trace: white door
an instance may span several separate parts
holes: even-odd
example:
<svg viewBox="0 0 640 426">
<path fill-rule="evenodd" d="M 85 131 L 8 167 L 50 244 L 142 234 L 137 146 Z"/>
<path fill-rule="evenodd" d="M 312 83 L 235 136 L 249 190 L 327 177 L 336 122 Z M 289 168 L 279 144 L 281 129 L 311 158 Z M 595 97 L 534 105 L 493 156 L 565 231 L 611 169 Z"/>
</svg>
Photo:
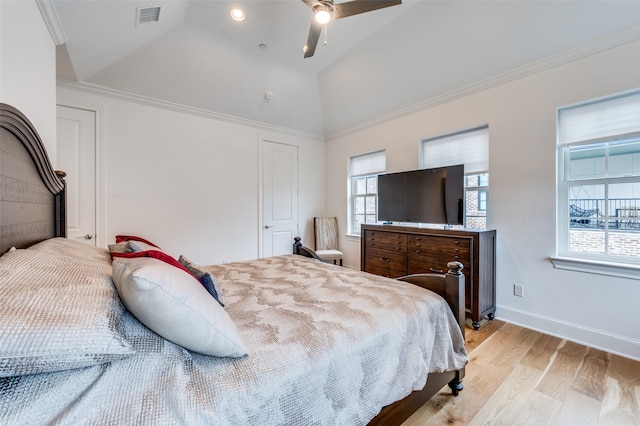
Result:
<svg viewBox="0 0 640 426">
<path fill-rule="evenodd" d="M 96 245 L 96 123 L 95 111 L 59 106 L 57 106 L 57 169 L 66 172 L 66 203 L 67 237 L 92 245 Z"/>
<path fill-rule="evenodd" d="M 267 141 L 263 141 L 262 148 L 262 176 L 263 188 L 262 242 L 262 257 L 267 257 L 292 253 L 293 239 L 298 233 L 298 148 L 295 146 Z"/>
</svg>

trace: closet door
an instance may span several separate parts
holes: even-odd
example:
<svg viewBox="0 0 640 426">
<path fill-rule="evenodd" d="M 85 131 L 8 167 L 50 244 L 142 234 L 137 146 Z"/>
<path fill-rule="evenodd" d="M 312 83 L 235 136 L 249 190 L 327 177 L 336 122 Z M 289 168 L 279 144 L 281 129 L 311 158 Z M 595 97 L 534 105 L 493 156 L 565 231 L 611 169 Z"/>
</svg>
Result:
<svg viewBox="0 0 640 426">
<path fill-rule="evenodd" d="M 66 197 L 67 205 L 66 214 L 68 238 L 84 242 L 96 246 L 96 115 L 94 111 L 63 106 L 57 106 L 57 164 L 56 169 L 66 172 Z"/>
<path fill-rule="evenodd" d="M 298 203 L 298 147 L 296 146 L 263 140 L 262 147 L 262 238 L 261 257 L 267 257 L 292 253 L 293 238 L 298 235 L 299 208 Z"/>
</svg>

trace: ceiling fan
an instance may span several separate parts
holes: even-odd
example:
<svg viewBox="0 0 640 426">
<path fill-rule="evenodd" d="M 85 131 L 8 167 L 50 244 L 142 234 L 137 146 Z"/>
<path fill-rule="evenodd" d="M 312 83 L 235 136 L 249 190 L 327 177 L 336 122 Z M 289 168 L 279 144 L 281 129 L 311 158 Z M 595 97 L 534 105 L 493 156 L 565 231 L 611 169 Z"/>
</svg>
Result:
<svg viewBox="0 0 640 426">
<path fill-rule="evenodd" d="M 354 0 L 337 4 L 334 4 L 333 0 L 301 0 L 310 7 L 311 7 L 314 13 L 307 42 L 303 49 L 305 58 L 313 56 L 323 27 L 329 21 L 358 14 L 401 4 L 402 0 Z"/>
</svg>

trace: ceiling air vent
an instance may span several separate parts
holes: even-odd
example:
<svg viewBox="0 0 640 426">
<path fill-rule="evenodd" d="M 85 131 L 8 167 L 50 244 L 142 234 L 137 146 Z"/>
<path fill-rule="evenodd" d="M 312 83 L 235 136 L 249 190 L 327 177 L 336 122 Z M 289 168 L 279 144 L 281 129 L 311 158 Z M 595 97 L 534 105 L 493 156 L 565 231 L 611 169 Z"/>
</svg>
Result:
<svg viewBox="0 0 640 426">
<path fill-rule="evenodd" d="M 154 22 L 159 22 L 159 17 L 161 6 L 156 6 L 154 7 L 142 7 L 136 9 L 136 25 L 144 24 Z"/>
</svg>

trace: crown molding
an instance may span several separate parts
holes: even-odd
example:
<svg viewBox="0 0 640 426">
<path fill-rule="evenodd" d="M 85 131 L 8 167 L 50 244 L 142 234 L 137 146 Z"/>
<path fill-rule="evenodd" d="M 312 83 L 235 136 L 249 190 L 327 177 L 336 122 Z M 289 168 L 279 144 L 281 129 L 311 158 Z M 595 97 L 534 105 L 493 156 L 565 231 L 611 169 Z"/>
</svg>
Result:
<svg viewBox="0 0 640 426">
<path fill-rule="evenodd" d="M 620 32 L 595 40 L 591 42 L 559 53 L 494 76 L 489 78 L 454 90 L 370 120 L 327 134 L 327 140 L 335 139 L 394 120 L 440 105 L 522 78 L 571 62 L 581 59 L 594 54 L 632 42 L 640 40 L 640 24 Z"/>
<path fill-rule="evenodd" d="M 620 46 L 640 39 L 640 24 L 620 32 L 616 33 L 522 66 L 478 82 L 457 89 L 361 123 L 326 134 L 327 135 L 278 126 L 203 109 L 126 92 L 84 82 L 72 82 L 64 80 L 58 80 L 58 86 L 106 96 L 113 98 L 209 118 L 240 125 L 316 139 L 329 140 L 338 138 L 416 113 L 522 78 Z M 61 36 L 58 40 L 66 40 L 59 24 L 55 10 L 51 0 L 36 0 L 41 9 L 51 11 L 60 30 Z M 52 37 L 56 40 L 51 27 L 48 23 Z M 44 10 L 43 15 L 47 21 Z"/>
<path fill-rule="evenodd" d="M 52 39 L 56 46 L 67 43 L 67 39 L 55 7 L 52 0 L 36 0 L 36 1 Z"/>
<path fill-rule="evenodd" d="M 326 140 L 324 134 L 320 134 L 296 129 L 273 125 L 261 122 L 190 106 L 118 90 L 90 83 L 82 82 L 72 82 L 67 80 L 57 79 L 57 86 L 59 87 L 91 94 L 105 96 L 114 99 L 126 101 L 192 115 L 263 130 L 289 134 L 302 137 L 324 141 Z"/>
</svg>

